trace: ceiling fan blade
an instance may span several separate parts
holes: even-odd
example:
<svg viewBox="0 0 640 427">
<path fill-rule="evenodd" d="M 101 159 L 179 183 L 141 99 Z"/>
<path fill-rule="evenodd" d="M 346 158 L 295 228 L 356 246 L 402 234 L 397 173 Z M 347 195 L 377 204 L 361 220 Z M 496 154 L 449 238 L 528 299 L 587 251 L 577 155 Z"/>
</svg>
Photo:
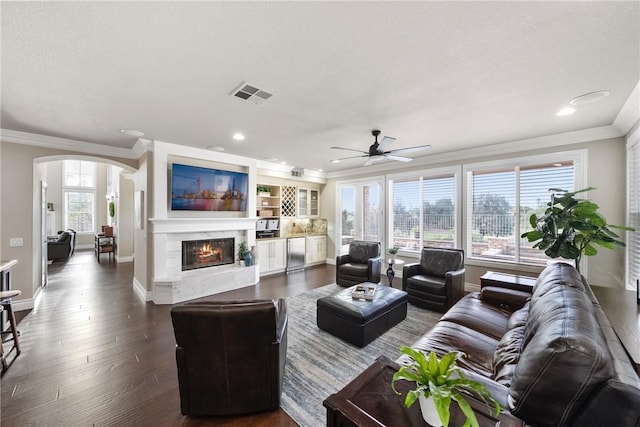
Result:
<svg viewBox="0 0 640 427">
<path fill-rule="evenodd" d="M 369 153 L 361 150 L 360 150 L 348 148 L 342 147 L 332 146 L 331 149 L 338 149 L 343 150 L 352 151 L 364 154 L 368 154 Z"/>
<path fill-rule="evenodd" d="M 374 156 L 369 156 L 369 158 L 365 164 L 364 165 L 364 166 L 368 166 L 376 162 L 383 160 L 385 156 L 381 155 L 372 155 Z"/>
<path fill-rule="evenodd" d="M 382 140 L 379 144 L 378 147 L 378 151 L 384 152 L 388 146 L 392 144 L 396 139 L 397 138 L 387 137 L 389 136 L 384 136 Z"/>
<path fill-rule="evenodd" d="M 390 154 L 403 152 L 401 153 L 407 153 L 431 148 L 431 145 L 421 145 L 423 146 L 418 146 L 405 148 L 401 148 L 385 152 L 385 154 Z"/>
<path fill-rule="evenodd" d="M 369 157 L 369 155 L 367 154 L 362 154 L 364 155 L 352 156 L 343 158 L 335 159 L 333 160 L 340 161 L 345 160 L 358 158 Z"/>
<path fill-rule="evenodd" d="M 412 158 L 405 157 L 386 154 L 383 156 L 385 157 L 392 160 L 403 162 L 409 162 L 413 160 Z"/>
</svg>

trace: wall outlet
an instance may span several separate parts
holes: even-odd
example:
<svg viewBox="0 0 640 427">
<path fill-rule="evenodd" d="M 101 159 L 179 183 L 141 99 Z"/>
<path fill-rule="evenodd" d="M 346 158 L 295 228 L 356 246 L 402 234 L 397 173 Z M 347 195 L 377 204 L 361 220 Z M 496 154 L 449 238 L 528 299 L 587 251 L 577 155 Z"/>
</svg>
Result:
<svg viewBox="0 0 640 427">
<path fill-rule="evenodd" d="M 9 243 L 10 247 L 22 247 L 23 245 L 23 238 L 16 237 L 18 238 L 10 238 L 10 242 Z"/>
</svg>

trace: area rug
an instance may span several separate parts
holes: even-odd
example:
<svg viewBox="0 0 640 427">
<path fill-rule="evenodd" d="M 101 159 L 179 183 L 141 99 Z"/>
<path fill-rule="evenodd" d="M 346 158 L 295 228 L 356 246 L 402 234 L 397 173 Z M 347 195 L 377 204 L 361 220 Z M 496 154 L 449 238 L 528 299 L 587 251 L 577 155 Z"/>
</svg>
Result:
<svg viewBox="0 0 640 427">
<path fill-rule="evenodd" d="M 323 400 L 341 389 L 375 361 L 378 356 L 385 355 L 394 361 L 400 354 L 399 347 L 403 345 L 411 345 L 439 320 L 442 314 L 409 305 L 406 319 L 362 349 L 353 346 L 318 328 L 316 324 L 316 300 L 344 289 L 334 283 L 287 299 L 288 307 L 288 347 L 281 406 L 301 427 L 326 426 L 326 410 L 322 404 Z"/>
</svg>

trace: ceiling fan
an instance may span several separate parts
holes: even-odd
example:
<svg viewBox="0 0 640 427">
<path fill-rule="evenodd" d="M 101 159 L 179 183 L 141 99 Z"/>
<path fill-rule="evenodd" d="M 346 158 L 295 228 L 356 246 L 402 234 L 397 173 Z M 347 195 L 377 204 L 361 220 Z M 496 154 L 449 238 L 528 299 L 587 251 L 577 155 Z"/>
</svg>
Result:
<svg viewBox="0 0 640 427">
<path fill-rule="evenodd" d="M 370 146 L 368 151 L 363 151 L 349 148 L 332 146 L 331 149 L 337 149 L 357 152 L 362 154 L 355 156 L 348 157 L 332 160 L 335 163 L 339 161 L 344 160 L 362 157 L 369 157 L 363 166 L 368 166 L 385 158 L 392 160 L 403 162 L 409 162 L 413 160 L 413 158 L 395 155 L 397 153 L 407 153 L 430 148 L 430 145 L 425 145 L 385 151 L 396 139 L 388 136 L 384 136 L 381 142 L 378 142 L 378 137 L 382 131 L 378 130 L 372 130 L 372 134 L 375 138 L 374 143 Z"/>
</svg>

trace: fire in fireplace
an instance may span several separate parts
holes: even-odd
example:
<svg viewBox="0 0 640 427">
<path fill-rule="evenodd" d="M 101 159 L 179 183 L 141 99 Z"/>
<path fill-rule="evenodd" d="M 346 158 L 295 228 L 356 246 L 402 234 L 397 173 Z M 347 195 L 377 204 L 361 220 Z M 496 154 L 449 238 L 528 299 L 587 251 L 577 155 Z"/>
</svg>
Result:
<svg viewBox="0 0 640 427">
<path fill-rule="evenodd" d="M 182 241 L 182 271 L 228 264 L 234 263 L 235 256 L 234 252 L 235 248 L 235 238 L 219 238 L 215 239 L 210 239 Z"/>
</svg>

